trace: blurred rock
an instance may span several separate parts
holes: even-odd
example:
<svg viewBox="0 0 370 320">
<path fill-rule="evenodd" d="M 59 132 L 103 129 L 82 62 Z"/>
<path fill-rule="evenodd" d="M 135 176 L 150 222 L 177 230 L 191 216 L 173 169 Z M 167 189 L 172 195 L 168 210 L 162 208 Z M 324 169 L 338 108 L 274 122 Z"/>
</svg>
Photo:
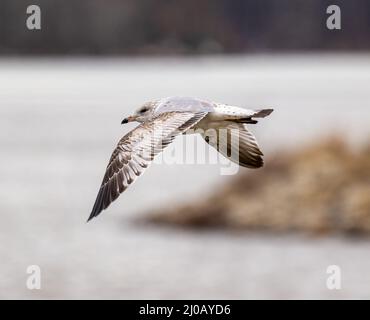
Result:
<svg viewBox="0 0 370 320">
<path fill-rule="evenodd" d="M 239 229 L 246 229 L 280 231 L 296 231 L 301 230 L 318 233 L 337 232 L 370 233 L 370 145 L 359 150 L 353 150 L 342 141 L 335 139 L 329 139 L 321 143 L 304 148 L 296 152 L 276 154 L 272 159 L 267 159 L 265 167 L 259 170 L 241 170 L 233 181 L 205 199 L 199 202 L 186 204 L 169 210 L 160 210 L 153 212 L 147 216 L 147 220 L 153 223 L 157 223 L 193 227 L 221 227 Z"/>
</svg>

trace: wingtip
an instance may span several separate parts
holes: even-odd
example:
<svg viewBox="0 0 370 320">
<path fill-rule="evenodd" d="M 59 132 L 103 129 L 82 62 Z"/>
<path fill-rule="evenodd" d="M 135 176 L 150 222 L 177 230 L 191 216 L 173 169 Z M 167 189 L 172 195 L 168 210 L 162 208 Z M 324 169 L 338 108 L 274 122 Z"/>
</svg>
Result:
<svg viewBox="0 0 370 320">
<path fill-rule="evenodd" d="M 87 220 L 86 223 L 88 222 L 99 215 L 104 208 L 102 204 L 102 202 L 101 187 L 100 189 L 96 199 L 93 207 L 91 211 L 90 215 Z"/>
<path fill-rule="evenodd" d="M 95 218 L 100 214 L 102 210 L 95 210 L 95 206 L 91 213 L 89 217 L 86 222 L 88 222 L 94 218 Z"/>
<path fill-rule="evenodd" d="M 97 216 L 99 214 L 94 211 L 92 211 L 89 216 L 86 222 L 87 223 Z"/>
<path fill-rule="evenodd" d="M 98 206 L 98 201 L 96 201 L 92 210 L 89 217 L 88 218 L 86 222 L 88 222 L 99 215 L 102 210 Z"/>
</svg>

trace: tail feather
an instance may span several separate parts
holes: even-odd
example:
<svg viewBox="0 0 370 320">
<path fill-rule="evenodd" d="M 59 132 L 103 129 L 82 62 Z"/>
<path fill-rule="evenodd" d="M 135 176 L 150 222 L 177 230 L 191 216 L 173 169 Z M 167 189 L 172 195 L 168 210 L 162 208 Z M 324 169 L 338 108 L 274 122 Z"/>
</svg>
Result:
<svg viewBox="0 0 370 320">
<path fill-rule="evenodd" d="M 251 124 L 255 124 L 259 122 L 258 121 L 251 118 L 252 117 L 248 117 L 246 118 L 240 118 L 235 120 L 234 122 L 239 123 Z"/>
<path fill-rule="evenodd" d="M 256 117 L 263 118 L 269 115 L 273 112 L 273 109 L 269 108 L 270 109 L 266 109 L 256 110 L 256 113 L 251 117 Z"/>
<path fill-rule="evenodd" d="M 273 109 L 262 109 L 260 110 L 256 110 L 254 114 L 248 117 L 238 118 L 238 119 L 234 121 L 238 123 L 251 124 L 255 124 L 259 122 L 252 117 L 263 118 L 269 115 L 273 112 Z"/>
</svg>

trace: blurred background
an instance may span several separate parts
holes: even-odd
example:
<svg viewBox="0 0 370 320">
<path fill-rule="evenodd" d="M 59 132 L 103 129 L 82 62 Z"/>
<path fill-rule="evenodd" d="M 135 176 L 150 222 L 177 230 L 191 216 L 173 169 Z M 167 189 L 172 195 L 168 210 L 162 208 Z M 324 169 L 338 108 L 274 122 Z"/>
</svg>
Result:
<svg viewBox="0 0 370 320">
<path fill-rule="evenodd" d="M 0 6 L 0 228 L 0 298 L 41 299 L 115 298 L 132 299 L 304 299 L 332 299 L 369 298 L 370 294 L 370 125 L 370 3 L 365 0 L 350 1 L 300 0 L 204 0 L 158 1 L 108 0 L 45 1 L 2 0 Z M 251 127 L 265 155 L 265 167 L 258 170 L 240 169 L 235 176 L 222 176 L 219 164 L 185 164 L 169 165 L 156 163 L 98 218 L 86 224 L 110 155 L 118 140 L 136 125 L 120 126 L 122 119 L 147 100 L 174 95 L 192 96 L 250 108 L 274 107 L 274 113 Z M 26 28 L 27 7 L 32 4 L 41 8 L 41 30 L 30 30 Z M 329 30 L 326 25 L 328 5 L 337 4 L 341 10 L 341 30 Z M 28 265 L 38 265 L 41 269 L 41 290 L 29 290 L 26 286 Z M 326 284 L 330 264 L 340 266 L 342 289 L 329 291 Z M 180 150 L 188 137 L 180 137 L 165 152 Z"/>
</svg>

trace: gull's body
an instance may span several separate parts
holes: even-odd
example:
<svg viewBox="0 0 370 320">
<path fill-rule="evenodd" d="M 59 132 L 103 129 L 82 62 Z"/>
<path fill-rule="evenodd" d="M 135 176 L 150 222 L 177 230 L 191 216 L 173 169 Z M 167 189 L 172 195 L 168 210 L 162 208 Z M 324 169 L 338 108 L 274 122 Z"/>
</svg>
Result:
<svg viewBox="0 0 370 320">
<path fill-rule="evenodd" d="M 266 117 L 273 111 L 272 109 L 252 110 L 189 97 L 170 97 L 145 103 L 134 115 L 124 119 L 122 123 L 134 121 L 142 123 L 127 134 L 120 140 L 109 161 L 103 181 L 90 216 L 89 220 L 96 216 L 110 205 L 145 169 L 157 154 L 170 144 L 177 135 L 187 133 L 200 132 L 207 142 L 225 156 L 242 166 L 252 168 L 257 168 L 263 165 L 262 154 L 254 137 L 246 128 L 246 123 L 253 124 L 258 123 L 254 118 Z M 216 139 L 210 139 L 207 133 L 211 128 L 216 132 L 227 131 L 226 137 L 216 133 Z"/>
</svg>

